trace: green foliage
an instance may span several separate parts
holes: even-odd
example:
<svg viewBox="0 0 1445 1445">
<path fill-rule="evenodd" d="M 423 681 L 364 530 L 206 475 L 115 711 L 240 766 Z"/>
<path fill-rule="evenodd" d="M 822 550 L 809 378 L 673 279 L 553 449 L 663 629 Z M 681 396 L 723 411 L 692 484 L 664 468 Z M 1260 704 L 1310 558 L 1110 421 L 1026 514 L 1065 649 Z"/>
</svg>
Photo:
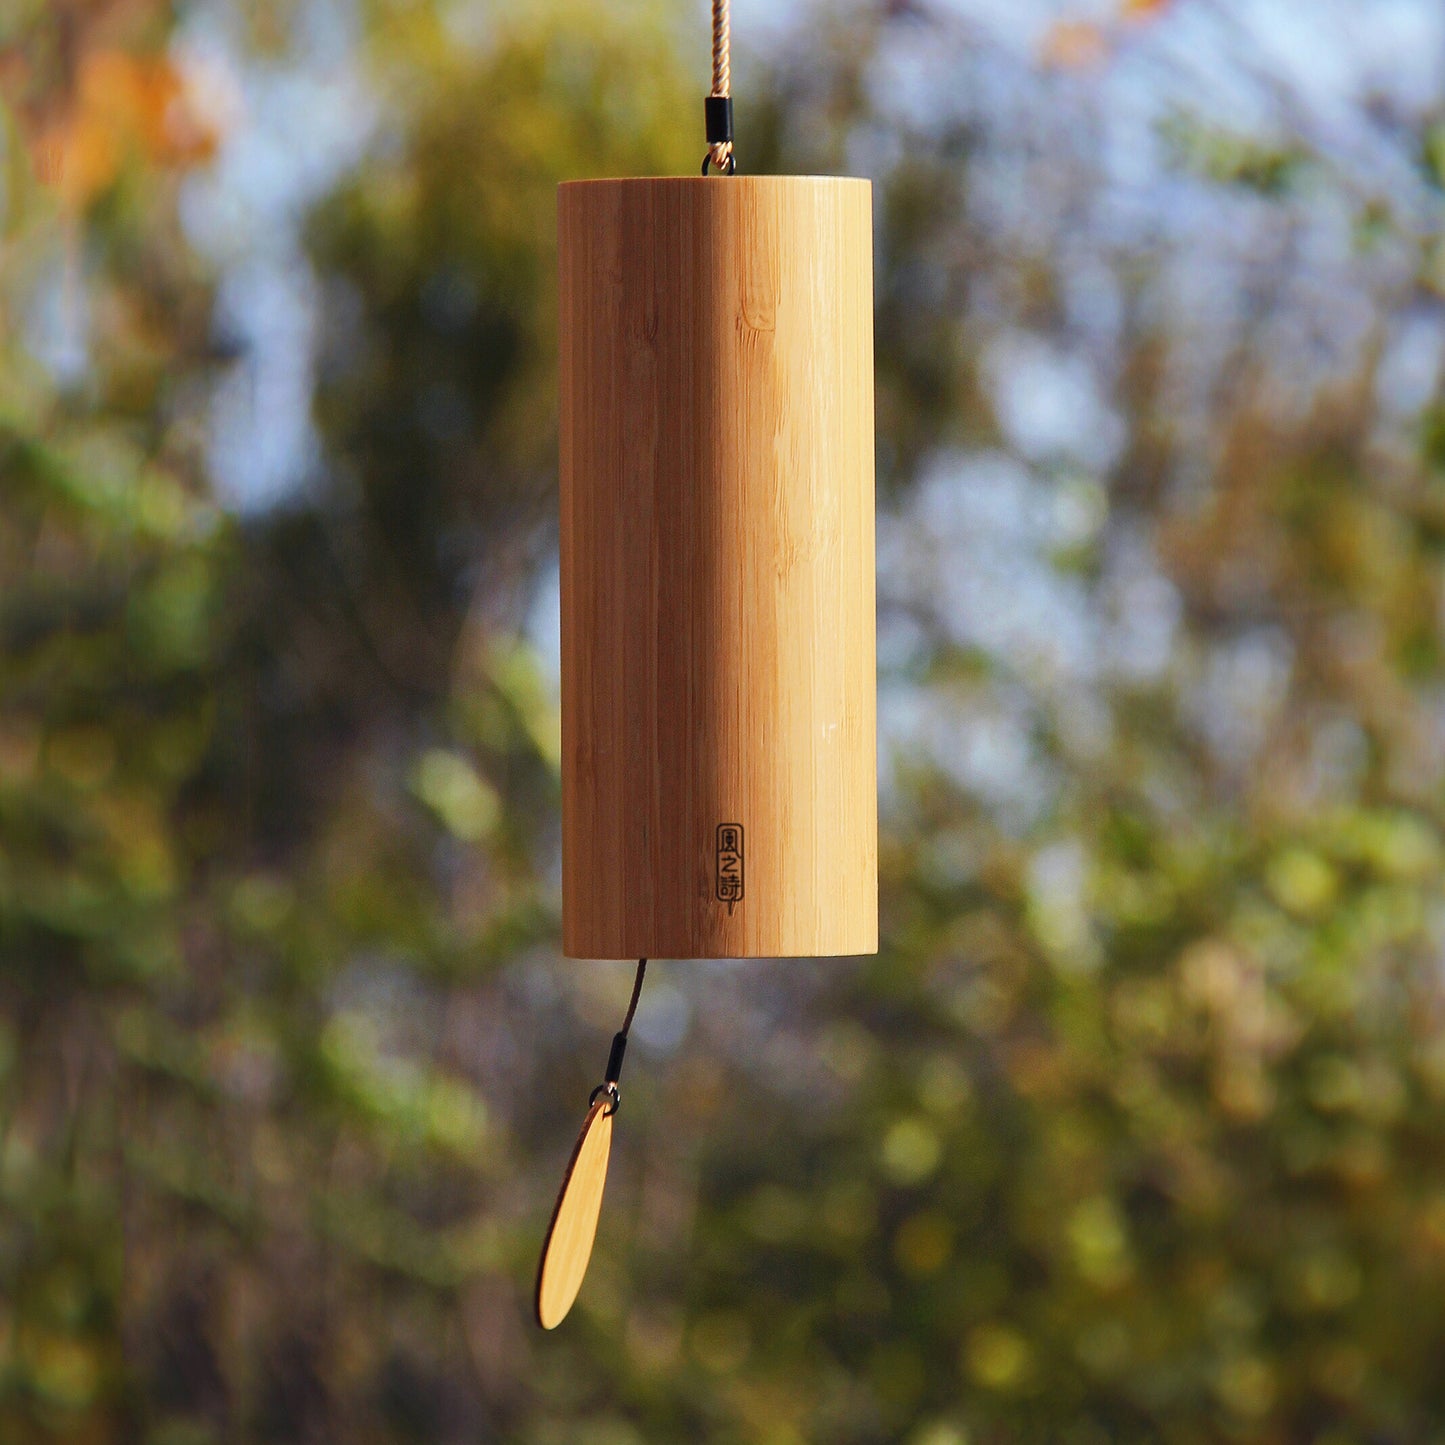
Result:
<svg viewBox="0 0 1445 1445">
<path fill-rule="evenodd" d="M 1278 196 L 1297 181 L 1309 158 L 1303 147 L 1267 143 L 1252 135 L 1202 125 L 1195 118 L 1180 116 L 1164 127 L 1164 137 L 1174 151 L 1181 168 L 1196 172 L 1214 182 L 1238 186 L 1268 196 Z"/>
</svg>

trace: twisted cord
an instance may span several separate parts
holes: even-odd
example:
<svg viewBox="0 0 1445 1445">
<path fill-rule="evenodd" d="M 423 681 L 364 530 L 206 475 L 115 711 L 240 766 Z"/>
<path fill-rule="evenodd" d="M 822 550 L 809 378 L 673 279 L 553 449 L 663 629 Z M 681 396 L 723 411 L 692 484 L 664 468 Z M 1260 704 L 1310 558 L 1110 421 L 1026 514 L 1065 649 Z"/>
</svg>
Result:
<svg viewBox="0 0 1445 1445">
<path fill-rule="evenodd" d="M 728 97 L 730 93 L 730 0 L 712 0 L 712 83 L 711 96 Z M 724 170 L 733 151 L 733 142 L 727 141 L 712 145 L 709 149 L 709 156 L 714 166 L 720 171 Z"/>
</svg>

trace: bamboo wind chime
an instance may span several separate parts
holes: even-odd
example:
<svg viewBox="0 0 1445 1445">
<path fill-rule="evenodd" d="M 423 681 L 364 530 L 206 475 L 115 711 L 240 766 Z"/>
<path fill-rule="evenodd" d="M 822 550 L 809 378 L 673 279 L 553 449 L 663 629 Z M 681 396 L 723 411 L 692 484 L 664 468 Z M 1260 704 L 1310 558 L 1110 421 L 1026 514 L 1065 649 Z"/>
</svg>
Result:
<svg viewBox="0 0 1445 1445">
<path fill-rule="evenodd" d="M 648 958 L 833 956 L 877 951 L 877 879 L 871 189 L 866 179 L 735 175 L 727 0 L 713 0 L 713 87 L 705 102 L 707 148 L 700 176 L 567 182 L 559 188 L 563 894 L 564 951 L 570 957 L 639 960 L 631 1001 L 565 1174 L 538 1265 L 535 1312 L 542 1327 L 554 1328 L 573 1305 L 589 1260 L 604 1189 L 622 1061 Z"/>
</svg>

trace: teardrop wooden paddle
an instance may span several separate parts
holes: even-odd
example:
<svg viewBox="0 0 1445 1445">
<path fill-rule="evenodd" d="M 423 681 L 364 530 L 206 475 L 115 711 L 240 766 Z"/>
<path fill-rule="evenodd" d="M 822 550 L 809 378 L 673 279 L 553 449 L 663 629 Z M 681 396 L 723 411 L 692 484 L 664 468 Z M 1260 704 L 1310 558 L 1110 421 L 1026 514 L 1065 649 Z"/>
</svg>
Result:
<svg viewBox="0 0 1445 1445">
<path fill-rule="evenodd" d="M 536 1288 L 536 1316 L 542 1328 L 550 1330 L 560 1324 L 572 1307 L 581 1286 L 590 1259 L 604 1193 L 610 1151 L 615 1103 L 608 1093 L 591 1104 L 565 1173 L 540 1256 Z"/>
<path fill-rule="evenodd" d="M 621 1029 L 614 1037 L 603 1083 L 593 1090 L 584 1122 L 566 1169 L 543 1245 L 538 1267 L 535 1297 L 536 1317 L 541 1328 L 552 1330 L 567 1316 L 578 1294 L 591 1256 L 604 1193 L 612 1139 L 613 1117 L 620 1106 L 619 1080 L 630 1027 L 638 1005 L 647 963 L 644 957 L 638 963 L 631 999 Z"/>
</svg>

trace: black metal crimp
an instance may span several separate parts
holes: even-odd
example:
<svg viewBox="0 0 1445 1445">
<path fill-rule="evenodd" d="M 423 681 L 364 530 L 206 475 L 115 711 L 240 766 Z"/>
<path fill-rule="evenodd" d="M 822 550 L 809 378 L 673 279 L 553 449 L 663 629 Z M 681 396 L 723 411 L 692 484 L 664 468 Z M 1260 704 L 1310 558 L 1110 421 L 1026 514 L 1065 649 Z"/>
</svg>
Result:
<svg viewBox="0 0 1445 1445">
<path fill-rule="evenodd" d="M 707 144 L 711 146 L 733 142 L 733 124 L 732 101 L 730 96 L 709 95 L 705 99 L 705 123 Z"/>
<path fill-rule="evenodd" d="M 628 1040 L 627 1033 L 619 1032 L 614 1037 L 604 1078 L 604 1082 L 610 1084 L 616 1084 L 620 1078 L 620 1074 Z"/>
<path fill-rule="evenodd" d="M 589 1098 L 589 1106 L 595 1103 L 600 1095 L 609 1095 L 610 1105 L 605 1111 L 610 1115 L 615 1113 L 620 1106 L 620 1093 L 618 1082 L 628 1039 L 627 1032 L 618 1032 L 614 1036 L 603 1082 L 594 1089 Z"/>
</svg>

